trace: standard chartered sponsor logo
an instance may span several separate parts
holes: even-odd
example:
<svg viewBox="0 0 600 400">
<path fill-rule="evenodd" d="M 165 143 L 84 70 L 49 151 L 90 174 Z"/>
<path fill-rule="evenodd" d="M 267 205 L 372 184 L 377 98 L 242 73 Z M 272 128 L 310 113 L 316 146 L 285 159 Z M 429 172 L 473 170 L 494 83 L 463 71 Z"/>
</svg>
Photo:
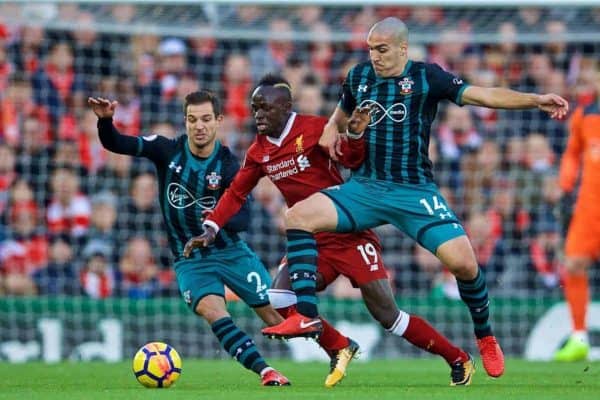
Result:
<svg viewBox="0 0 600 400">
<path fill-rule="evenodd" d="M 366 107 L 370 106 L 371 108 L 370 114 L 371 118 L 371 123 L 367 126 L 372 127 L 380 123 L 383 119 L 388 118 L 397 123 L 403 122 L 405 120 L 407 112 L 406 106 L 402 103 L 396 103 L 386 109 L 385 107 L 378 102 L 374 100 L 366 99 L 368 100 L 364 100 L 360 103 L 360 107 Z"/>
<path fill-rule="evenodd" d="M 296 159 L 292 158 L 280 161 L 276 163 L 272 164 L 266 166 L 267 171 L 271 180 L 276 181 L 296 174 L 303 171 L 311 166 L 308 157 L 302 154 L 300 154 Z"/>
</svg>

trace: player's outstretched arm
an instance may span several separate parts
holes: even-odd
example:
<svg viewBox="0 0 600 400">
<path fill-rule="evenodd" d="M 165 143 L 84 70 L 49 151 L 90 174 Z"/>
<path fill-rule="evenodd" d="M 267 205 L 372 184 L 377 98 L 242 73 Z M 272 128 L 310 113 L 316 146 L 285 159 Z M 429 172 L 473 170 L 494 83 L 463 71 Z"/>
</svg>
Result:
<svg viewBox="0 0 600 400">
<path fill-rule="evenodd" d="M 550 114 L 551 118 L 560 120 L 566 117 L 569 107 L 567 100 L 555 94 L 545 94 L 525 93 L 505 88 L 490 88 L 475 86 L 469 86 L 464 91 L 462 95 L 462 103 L 465 104 L 504 109 L 522 109 L 537 108 Z"/>
<path fill-rule="evenodd" d="M 98 132 L 100 141 L 104 148 L 112 152 L 129 155 L 137 155 L 138 149 L 138 138 L 120 134 L 113 124 L 112 121 L 118 102 L 98 97 L 88 97 L 88 104 L 98 118 Z"/>
</svg>

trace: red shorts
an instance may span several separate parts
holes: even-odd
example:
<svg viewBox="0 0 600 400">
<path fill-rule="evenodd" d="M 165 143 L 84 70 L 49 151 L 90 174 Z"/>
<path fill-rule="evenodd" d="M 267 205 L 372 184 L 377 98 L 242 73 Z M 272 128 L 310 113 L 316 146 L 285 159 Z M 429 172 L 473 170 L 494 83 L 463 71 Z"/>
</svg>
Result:
<svg viewBox="0 0 600 400">
<path fill-rule="evenodd" d="M 346 276 L 356 288 L 372 281 L 389 278 L 381 255 L 381 246 L 378 238 L 371 230 L 357 233 L 321 233 L 316 235 L 318 254 L 317 271 L 322 274 L 326 286 L 330 284 L 340 275 Z"/>
</svg>

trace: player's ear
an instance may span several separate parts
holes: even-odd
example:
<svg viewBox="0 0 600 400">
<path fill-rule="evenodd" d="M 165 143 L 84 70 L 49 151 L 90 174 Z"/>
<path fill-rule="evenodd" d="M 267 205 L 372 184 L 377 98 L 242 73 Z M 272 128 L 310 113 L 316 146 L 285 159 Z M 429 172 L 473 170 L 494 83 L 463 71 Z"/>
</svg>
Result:
<svg viewBox="0 0 600 400">
<path fill-rule="evenodd" d="M 216 120 L 218 124 L 222 123 L 224 119 L 224 115 L 223 114 L 219 114 L 216 116 Z"/>
<path fill-rule="evenodd" d="M 401 50 L 401 54 L 403 57 L 407 57 L 408 55 L 408 43 L 406 42 L 402 42 L 400 45 Z"/>
</svg>

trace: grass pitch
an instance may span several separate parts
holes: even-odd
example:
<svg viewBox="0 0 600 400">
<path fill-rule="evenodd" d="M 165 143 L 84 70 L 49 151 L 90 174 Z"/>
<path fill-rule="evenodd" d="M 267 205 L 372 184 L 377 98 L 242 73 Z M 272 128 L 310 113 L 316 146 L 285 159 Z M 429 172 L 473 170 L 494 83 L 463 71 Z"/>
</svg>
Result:
<svg viewBox="0 0 600 400">
<path fill-rule="evenodd" d="M 174 400 L 183 399 L 206 400 L 231 399 L 256 400 L 369 399 L 377 400 L 390 399 L 474 399 L 478 400 L 507 399 L 543 400 L 554 399 L 600 399 L 600 363 L 581 362 L 573 364 L 535 363 L 512 359 L 507 361 L 506 374 L 500 379 L 488 378 L 478 359 L 472 385 L 468 387 L 449 387 L 449 369 L 440 359 L 414 359 L 355 362 L 350 367 L 346 379 L 334 389 L 326 389 L 323 384 L 328 368 L 325 363 L 295 363 L 290 361 L 274 360 L 273 366 L 281 370 L 292 382 L 292 387 L 262 387 L 256 375 L 245 370 L 232 360 L 198 360 L 184 359 L 181 379 L 169 389 L 146 389 L 135 380 L 129 362 L 112 364 L 98 363 L 63 363 L 52 365 L 38 363 L 14 364 L 0 363 L 0 399 L 84 399 L 88 400 L 103 399 L 165 399 Z"/>
</svg>

